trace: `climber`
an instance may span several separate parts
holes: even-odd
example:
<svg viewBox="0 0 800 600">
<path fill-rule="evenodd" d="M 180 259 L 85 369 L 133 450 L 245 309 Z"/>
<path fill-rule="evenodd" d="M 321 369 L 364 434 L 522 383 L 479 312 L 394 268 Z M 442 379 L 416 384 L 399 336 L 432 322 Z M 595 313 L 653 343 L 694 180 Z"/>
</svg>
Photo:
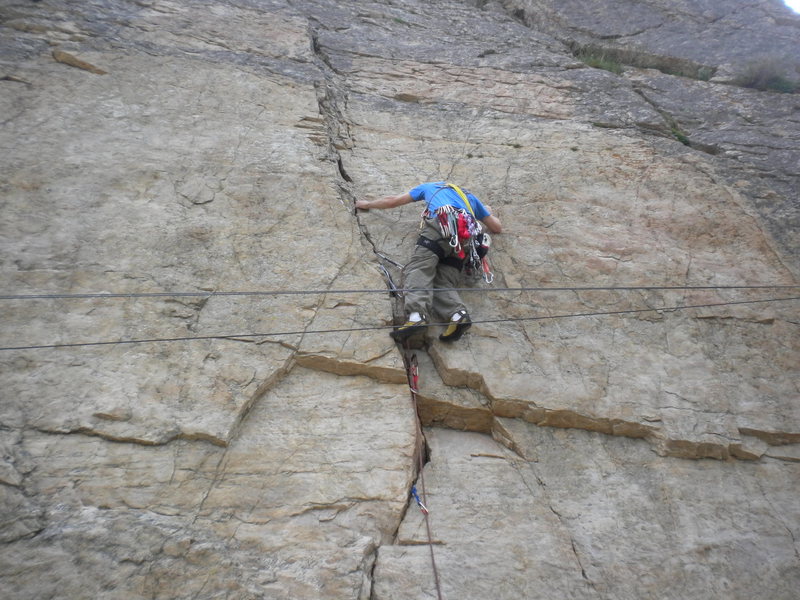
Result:
<svg viewBox="0 0 800 600">
<path fill-rule="evenodd" d="M 502 232 L 501 221 L 491 213 L 491 209 L 472 194 L 446 182 L 422 183 L 406 193 L 370 200 L 356 200 L 356 209 L 388 209 L 419 201 L 425 202 L 419 237 L 410 260 L 405 267 L 405 309 L 407 316 L 405 323 L 389 334 L 397 341 L 402 341 L 428 326 L 428 307 L 448 325 L 438 339 L 448 342 L 459 340 L 471 325 L 470 317 L 455 288 L 465 261 L 479 244 L 482 228 L 476 221 L 481 221 L 492 234 Z M 435 295 L 431 288 L 437 288 Z"/>
</svg>

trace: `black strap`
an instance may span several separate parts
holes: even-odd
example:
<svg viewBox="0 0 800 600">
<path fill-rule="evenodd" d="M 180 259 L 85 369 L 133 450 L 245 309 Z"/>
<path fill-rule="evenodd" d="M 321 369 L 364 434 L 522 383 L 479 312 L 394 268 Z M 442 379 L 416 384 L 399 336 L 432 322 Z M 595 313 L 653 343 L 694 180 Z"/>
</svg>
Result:
<svg viewBox="0 0 800 600">
<path fill-rule="evenodd" d="M 432 240 L 421 235 L 417 240 L 416 244 L 430 250 L 437 255 L 441 264 L 461 270 L 463 266 L 463 260 L 455 256 L 446 256 L 444 251 L 437 241 Z"/>
</svg>

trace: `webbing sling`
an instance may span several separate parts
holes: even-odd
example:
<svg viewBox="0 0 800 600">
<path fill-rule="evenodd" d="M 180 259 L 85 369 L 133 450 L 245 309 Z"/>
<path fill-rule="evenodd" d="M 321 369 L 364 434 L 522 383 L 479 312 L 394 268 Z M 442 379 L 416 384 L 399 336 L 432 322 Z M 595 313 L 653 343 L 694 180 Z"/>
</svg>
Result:
<svg viewBox="0 0 800 600">
<path fill-rule="evenodd" d="M 473 218 L 477 220 L 475 214 L 473 210 L 466 194 L 457 186 L 449 183 L 445 186 L 454 190 L 459 195 L 462 200 L 466 205 L 469 211 Z"/>
</svg>

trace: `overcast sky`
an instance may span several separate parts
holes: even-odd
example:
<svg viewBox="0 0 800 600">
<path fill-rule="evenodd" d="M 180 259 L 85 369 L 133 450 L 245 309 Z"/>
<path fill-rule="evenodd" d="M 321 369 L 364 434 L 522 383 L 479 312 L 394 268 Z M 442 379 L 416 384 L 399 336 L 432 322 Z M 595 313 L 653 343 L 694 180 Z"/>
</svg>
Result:
<svg viewBox="0 0 800 600">
<path fill-rule="evenodd" d="M 786 4 L 792 8 L 795 12 L 800 12 L 800 0 L 784 0 Z"/>
</svg>

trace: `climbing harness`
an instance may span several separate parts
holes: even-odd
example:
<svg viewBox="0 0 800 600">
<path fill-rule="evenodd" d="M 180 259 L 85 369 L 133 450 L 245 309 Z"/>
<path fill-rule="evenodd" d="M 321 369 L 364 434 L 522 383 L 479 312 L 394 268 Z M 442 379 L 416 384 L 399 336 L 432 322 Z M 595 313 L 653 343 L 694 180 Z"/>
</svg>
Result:
<svg viewBox="0 0 800 600">
<path fill-rule="evenodd" d="M 421 512 L 425 521 L 432 568 L 437 595 L 437 600 L 442 600 L 442 594 L 440 580 L 435 558 L 432 532 L 430 522 L 430 512 L 426 505 L 427 501 L 424 476 L 424 440 L 419 413 L 417 398 L 419 391 L 419 374 L 418 363 L 415 352 L 405 342 L 403 356 L 412 403 L 415 415 L 416 437 L 416 452 L 418 459 L 418 471 L 422 497 L 418 494 L 416 486 L 412 486 L 411 493 Z"/>
<path fill-rule="evenodd" d="M 455 268 L 459 270 L 463 269 L 464 259 L 452 255 L 448 257 L 438 242 L 422 236 L 420 236 L 415 244 L 426 248 L 436 254 L 441 264 L 447 265 Z"/>
</svg>

